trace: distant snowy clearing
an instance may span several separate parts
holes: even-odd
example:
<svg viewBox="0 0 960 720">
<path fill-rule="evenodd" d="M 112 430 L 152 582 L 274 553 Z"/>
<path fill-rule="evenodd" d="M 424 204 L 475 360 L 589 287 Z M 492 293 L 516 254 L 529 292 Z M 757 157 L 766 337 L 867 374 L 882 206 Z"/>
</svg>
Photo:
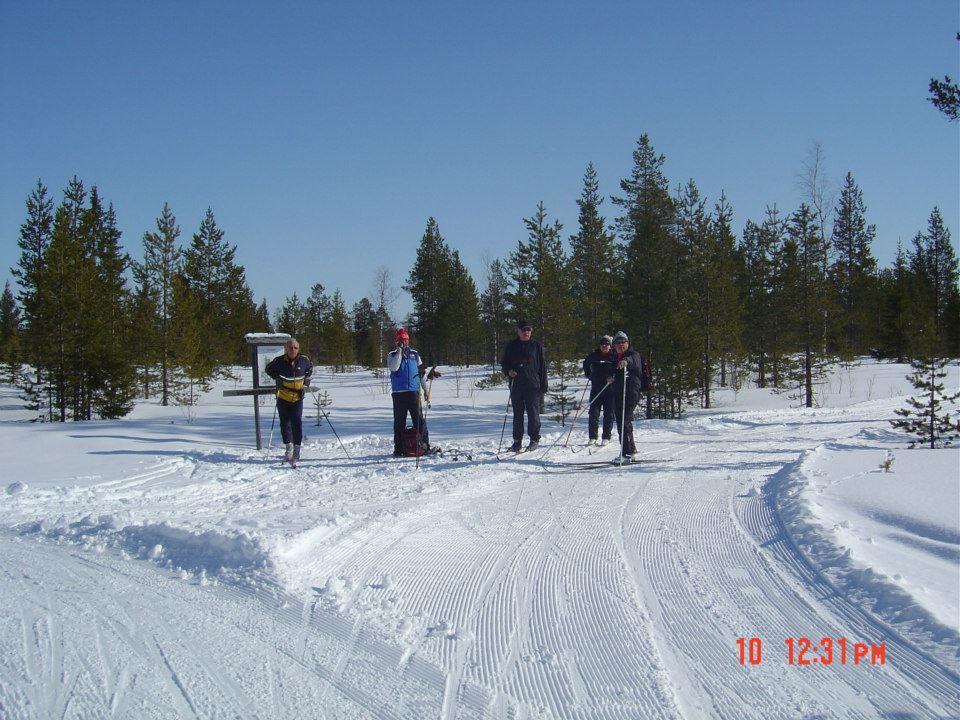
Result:
<svg viewBox="0 0 960 720">
<path fill-rule="evenodd" d="M 0 398 L 0 460 L 6 472 L 0 499 L 0 601 L 7 610 L 0 625 L 0 717 L 647 718 L 952 717 L 960 706 L 960 450 L 906 450 L 908 440 L 886 422 L 910 393 L 906 366 L 866 362 L 835 371 L 823 386 L 821 407 L 801 410 L 790 397 L 754 388 L 717 390 L 712 410 L 694 410 L 682 421 L 637 421 L 640 463 L 621 469 L 582 464 L 616 456 L 615 444 L 588 454 L 582 417 L 566 449 L 566 428 L 545 420 L 540 452 L 496 460 L 507 390 L 474 388 L 484 368 L 451 369 L 435 383 L 428 418 L 432 442 L 453 452 L 420 461 L 388 458 L 392 448 L 390 400 L 382 380 L 365 371 L 316 378 L 334 399 L 328 410 L 350 457 L 328 429 L 304 420 L 308 437 L 300 470 L 281 468 L 274 450 L 253 450 L 252 399 L 221 397 L 234 382 L 220 384 L 190 412 L 145 400 L 124 420 L 30 425 L 11 387 Z M 884 663 L 816 660 L 817 668 L 789 662 L 787 638 L 885 645 Z M 737 639 L 760 638 L 763 659 L 741 665 Z M 262 410 L 267 441 L 273 408 L 268 399 Z M 956 388 L 960 374 L 954 364 L 947 381 Z"/>
</svg>

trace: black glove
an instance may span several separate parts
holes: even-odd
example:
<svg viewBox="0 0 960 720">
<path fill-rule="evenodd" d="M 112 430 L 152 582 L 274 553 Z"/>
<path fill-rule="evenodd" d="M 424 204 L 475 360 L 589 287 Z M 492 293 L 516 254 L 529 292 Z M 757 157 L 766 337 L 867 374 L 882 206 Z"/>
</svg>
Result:
<svg viewBox="0 0 960 720">
<path fill-rule="evenodd" d="M 402 341 L 398 341 L 395 347 L 398 349 L 403 349 L 404 345 Z"/>
</svg>

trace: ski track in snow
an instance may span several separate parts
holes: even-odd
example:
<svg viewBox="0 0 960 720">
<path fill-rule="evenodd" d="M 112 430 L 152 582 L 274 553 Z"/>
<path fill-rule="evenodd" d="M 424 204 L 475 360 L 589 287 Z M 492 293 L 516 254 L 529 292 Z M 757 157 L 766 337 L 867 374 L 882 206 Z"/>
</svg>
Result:
<svg viewBox="0 0 960 720">
<path fill-rule="evenodd" d="M 429 458 L 413 473 L 413 462 L 369 462 L 388 445 L 366 437 L 348 443 L 354 460 L 345 460 L 334 442 L 315 445 L 299 470 L 283 469 L 260 453 L 213 453 L 165 459 L 137 475 L 85 488 L 42 490 L 8 500 L 8 528 L 0 533 L 3 618 L 0 631 L 0 718 L 118 717 L 518 718 L 928 718 L 956 716 L 960 691 L 956 671 L 852 602 L 795 546 L 777 510 L 776 478 L 805 452 L 839 433 L 859 431 L 856 412 L 845 408 L 801 419 L 788 412 L 680 423 L 675 430 L 637 426 L 642 462 L 619 469 L 563 467 L 584 457 L 564 449 L 496 462 L 489 443 L 470 443 L 474 464 Z M 786 636 L 887 643 L 886 666 L 787 666 Z M 765 658 L 757 667 L 737 664 L 738 637 L 763 637 Z"/>
</svg>

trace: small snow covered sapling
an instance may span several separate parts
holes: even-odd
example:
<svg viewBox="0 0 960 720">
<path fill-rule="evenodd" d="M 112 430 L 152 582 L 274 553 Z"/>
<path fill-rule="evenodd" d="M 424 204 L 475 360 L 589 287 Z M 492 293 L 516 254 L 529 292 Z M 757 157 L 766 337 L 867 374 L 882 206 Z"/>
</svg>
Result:
<svg viewBox="0 0 960 720">
<path fill-rule="evenodd" d="M 319 393 L 314 393 L 314 403 L 317 410 L 316 421 L 316 425 L 319 426 L 322 424 L 323 414 L 323 408 L 327 407 L 332 404 L 332 399 L 326 389 Z"/>
<path fill-rule="evenodd" d="M 888 450 L 884 459 L 880 464 L 879 467 L 884 472 L 888 473 L 892 472 L 892 467 L 895 457 L 892 451 Z"/>
</svg>

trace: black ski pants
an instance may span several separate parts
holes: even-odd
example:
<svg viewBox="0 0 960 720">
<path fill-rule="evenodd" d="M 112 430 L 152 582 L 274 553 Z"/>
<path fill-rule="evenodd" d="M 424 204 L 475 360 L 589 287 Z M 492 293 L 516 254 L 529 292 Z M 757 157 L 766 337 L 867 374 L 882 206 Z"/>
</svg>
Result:
<svg viewBox="0 0 960 720">
<path fill-rule="evenodd" d="M 615 412 L 615 401 L 612 386 L 608 387 L 608 385 L 604 380 L 599 383 L 592 383 L 590 393 L 590 403 L 588 418 L 588 431 L 590 440 L 596 440 L 598 435 L 601 411 L 603 414 L 603 439 L 611 439 Z M 602 393 L 600 399 L 595 398 Z"/>
<path fill-rule="evenodd" d="M 621 441 L 623 454 L 632 455 L 636 454 L 636 448 L 633 429 L 633 414 L 639 402 L 639 395 L 626 394 L 626 405 L 624 409 L 624 398 L 621 391 L 618 395 L 615 387 L 611 387 L 609 392 L 614 391 L 616 424 Z"/>
<path fill-rule="evenodd" d="M 402 391 L 392 393 L 394 425 L 394 452 L 399 453 L 403 451 L 402 433 L 406 426 L 408 412 L 412 420 L 413 427 L 419 431 L 421 445 L 429 449 L 429 441 L 426 423 L 419 402 L 419 393 L 411 391 Z"/>
<path fill-rule="evenodd" d="M 301 446 L 303 436 L 302 425 L 303 400 L 293 403 L 278 399 L 277 402 L 277 410 L 280 423 L 280 428 L 282 439 L 284 444 L 291 443 Z"/>
<path fill-rule="evenodd" d="M 534 389 L 519 388 L 511 390 L 511 399 L 513 411 L 513 442 L 521 442 L 524 434 L 524 412 L 527 417 L 527 430 L 531 441 L 539 442 L 541 425 L 539 409 L 541 393 Z"/>
</svg>

